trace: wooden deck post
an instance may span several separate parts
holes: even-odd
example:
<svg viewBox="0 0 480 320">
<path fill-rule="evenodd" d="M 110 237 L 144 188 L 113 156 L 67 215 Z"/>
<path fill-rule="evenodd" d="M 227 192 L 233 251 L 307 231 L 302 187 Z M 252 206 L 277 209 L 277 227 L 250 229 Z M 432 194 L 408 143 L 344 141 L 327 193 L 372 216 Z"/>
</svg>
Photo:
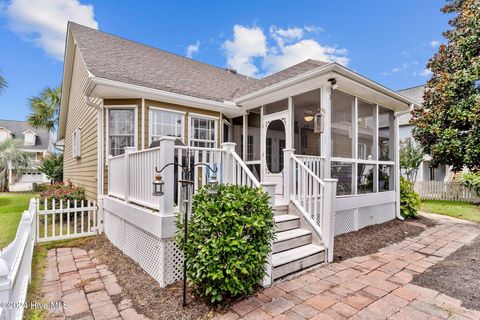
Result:
<svg viewBox="0 0 480 320">
<path fill-rule="evenodd" d="M 225 156 L 223 166 L 223 179 L 222 183 L 226 184 L 227 183 L 233 183 L 233 177 L 234 177 L 233 173 L 234 169 L 233 164 L 233 160 L 232 151 L 235 151 L 235 148 L 236 144 L 231 142 L 225 142 L 227 143 L 222 143 L 222 147 L 225 151 Z"/>
<path fill-rule="evenodd" d="M 160 173 L 165 184 L 164 189 L 164 195 L 159 197 L 159 211 L 160 215 L 166 216 L 173 215 L 174 194 L 174 190 L 177 186 L 174 183 L 174 169 L 173 165 L 170 165 L 164 169 L 162 173 Z M 166 165 L 174 162 L 175 152 L 174 146 L 175 144 L 175 137 L 161 137 L 159 144 L 160 148 L 159 161 L 157 169 L 160 170 Z"/>
<path fill-rule="evenodd" d="M 130 191 L 129 193 L 130 185 L 130 173 L 129 158 L 129 154 L 134 151 L 135 151 L 135 147 L 125 147 L 124 160 L 124 201 L 127 203 L 131 201 L 129 201 L 129 197 Z"/>
</svg>

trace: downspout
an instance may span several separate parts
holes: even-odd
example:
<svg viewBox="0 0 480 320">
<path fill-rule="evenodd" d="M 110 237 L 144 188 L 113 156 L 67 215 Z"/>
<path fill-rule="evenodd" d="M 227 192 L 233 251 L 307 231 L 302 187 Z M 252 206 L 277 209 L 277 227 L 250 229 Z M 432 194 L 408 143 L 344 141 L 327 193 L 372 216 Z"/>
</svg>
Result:
<svg viewBox="0 0 480 320">
<path fill-rule="evenodd" d="M 97 122 L 97 132 L 98 130 L 97 139 L 97 163 L 98 161 L 97 168 L 97 196 L 99 197 L 103 196 L 104 192 L 104 175 L 103 168 L 104 170 L 103 157 L 103 106 L 93 102 L 90 97 L 85 95 L 85 101 L 87 105 L 96 109 L 98 113 Z"/>
<path fill-rule="evenodd" d="M 403 221 L 405 217 L 401 216 L 400 207 L 400 152 L 399 121 L 399 117 L 412 111 L 415 105 L 410 104 L 410 109 L 403 111 L 394 113 L 394 125 L 395 147 L 395 163 L 397 167 L 397 170 L 395 170 L 395 181 L 396 199 L 395 203 L 396 203 L 395 209 L 396 213 L 396 218 Z"/>
</svg>

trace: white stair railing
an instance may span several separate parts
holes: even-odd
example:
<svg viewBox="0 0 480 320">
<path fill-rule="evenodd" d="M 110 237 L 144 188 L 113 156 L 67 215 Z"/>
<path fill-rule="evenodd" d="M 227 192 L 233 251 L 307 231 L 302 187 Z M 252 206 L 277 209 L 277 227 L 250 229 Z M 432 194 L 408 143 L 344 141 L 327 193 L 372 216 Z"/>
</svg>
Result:
<svg viewBox="0 0 480 320">
<path fill-rule="evenodd" d="M 290 198 L 302 214 L 305 219 L 312 227 L 321 238 L 327 250 L 327 262 L 333 261 L 333 244 L 334 230 L 336 187 L 337 179 L 321 179 L 301 160 L 296 156 L 292 154 L 290 157 L 290 165 L 291 183 Z"/>
<path fill-rule="evenodd" d="M 321 179 L 325 178 L 324 177 L 324 169 L 325 157 L 321 156 L 301 155 L 296 154 L 298 155 L 295 155 L 298 159 L 316 175 Z"/>
</svg>

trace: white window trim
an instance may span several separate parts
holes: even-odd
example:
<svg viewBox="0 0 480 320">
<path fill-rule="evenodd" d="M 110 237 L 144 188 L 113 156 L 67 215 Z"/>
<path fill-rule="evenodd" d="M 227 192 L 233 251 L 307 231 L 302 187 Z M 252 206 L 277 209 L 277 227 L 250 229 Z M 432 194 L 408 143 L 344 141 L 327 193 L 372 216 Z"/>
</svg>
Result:
<svg viewBox="0 0 480 320">
<path fill-rule="evenodd" d="M 106 121 L 105 119 L 106 125 L 106 144 L 105 153 L 107 160 L 110 155 L 110 147 L 109 149 L 110 144 L 109 123 L 109 113 L 110 109 L 133 109 L 134 111 L 134 146 L 135 150 L 138 150 L 138 106 L 136 105 L 108 105 L 104 107 L 107 112 L 106 113 Z"/>
<path fill-rule="evenodd" d="M 192 118 L 203 119 L 211 120 L 215 120 L 214 125 L 214 137 L 215 139 L 214 148 L 218 148 L 218 125 L 220 118 L 218 117 L 194 113 L 189 113 L 188 116 L 188 133 L 187 131 L 188 139 L 188 145 L 192 147 L 192 141 L 191 137 L 192 129 Z"/>
<path fill-rule="evenodd" d="M 185 130 L 185 116 L 186 112 L 174 110 L 166 108 L 159 107 L 153 106 L 149 106 L 149 129 L 148 144 L 149 146 L 152 142 L 152 131 L 153 125 L 152 127 L 153 122 L 152 111 L 162 111 L 180 114 L 182 115 L 182 122 L 181 124 L 182 128 L 181 133 L 181 139 L 185 144 L 185 138 L 184 134 Z"/>
</svg>

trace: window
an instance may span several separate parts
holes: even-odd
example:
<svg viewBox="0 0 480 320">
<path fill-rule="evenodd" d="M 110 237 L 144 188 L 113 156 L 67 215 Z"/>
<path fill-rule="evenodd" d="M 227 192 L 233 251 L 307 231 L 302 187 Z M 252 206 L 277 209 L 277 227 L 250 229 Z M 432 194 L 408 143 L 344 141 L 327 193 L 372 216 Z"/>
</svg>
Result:
<svg viewBox="0 0 480 320">
<path fill-rule="evenodd" d="M 183 140 L 183 133 L 184 129 L 183 122 L 184 114 L 182 113 L 163 110 L 152 108 L 150 110 L 150 117 L 151 121 L 150 126 L 151 142 L 158 140 L 162 137 L 166 136 L 173 137 L 178 139 Z"/>
<path fill-rule="evenodd" d="M 213 148 L 216 146 L 216 128 L 217 120 L 213 119 L 201 117 L 191 117 L 190 146 L 200 147 Z"/>
<path fill-rule="evenodd" d="M 125 151 L 125 147 L 135 147 L 135 109 L 108 109 L 108 147 L 109 155 L 115 156 L 123 154 Z"/>
<path fill-rule="evenodd" d="M 388 161 L 393 160 L 394 146 L 393 142 L 394 130 L 394 115 L 393 111 L 379 106 L 378 111 L 378 154 L 379 160 L 384 161 Z"/>
<path fill-rule="evenodd" d="M 77 159 L 81 157 L 81 130 L 80 128 L 76 128 L 73 133 L 72 142 L 72 156 Z"/>
</svg>

